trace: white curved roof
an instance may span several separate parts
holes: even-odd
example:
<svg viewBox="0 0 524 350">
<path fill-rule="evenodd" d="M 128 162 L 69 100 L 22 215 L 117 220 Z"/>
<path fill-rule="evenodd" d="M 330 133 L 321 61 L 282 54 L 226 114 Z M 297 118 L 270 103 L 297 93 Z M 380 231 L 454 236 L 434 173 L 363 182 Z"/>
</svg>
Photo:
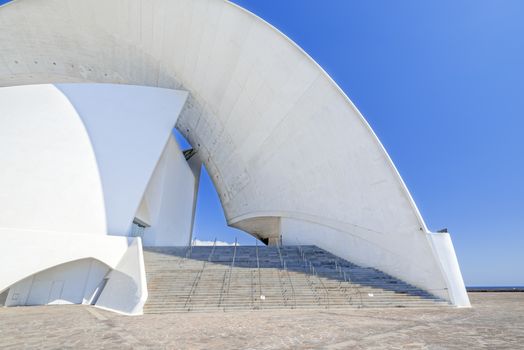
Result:
<svg viewBox="0 0 524 350">
<path fill-rule="evenodd" d="M 355 240 L 395 258 L 384 265 L 374 256 L 358 255 L 358 262 L 381 267 L 386 271 L 427 289 L 445 290 L 447 282 L 426 235 L 427 228 L 401 178 L 378 139 L 354 105 L 325 72 L 303 51 L 280 32 L 252 14 L 227 1 L 213 0 L 140 1 L 136 0 L 109 1 L 105 0 L 19 0 L 0 8 L 0 85 L 71 82 L 93 82 L 144 85 L 189 90 L 190 96 L 176 126 L 197 150 L 216 186 L 229 224 L 262 236 L 274 231 L 280 217 L 309 222 L 343 233 Z"/>
</svg>

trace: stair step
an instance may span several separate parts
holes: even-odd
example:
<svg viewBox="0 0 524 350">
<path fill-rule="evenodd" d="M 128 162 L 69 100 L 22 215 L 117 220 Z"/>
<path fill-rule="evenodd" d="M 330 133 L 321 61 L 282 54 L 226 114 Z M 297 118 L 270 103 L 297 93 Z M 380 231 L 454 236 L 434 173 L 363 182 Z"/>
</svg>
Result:
<svg viewBox="0 0 524 350">
<path fill-rule="evenodd" d="M 406 307 L 446 307 L 450 304 L 426 292 L 373 268 L 362 267 L 337 257 L 315 246 L 258 247 L 254 246 L 229 247 L 193 247 L 190 253 L 185 247 L 164 247 L 144 248 L 144 257 L 148 284 L 149 298 L 144 309 L 146 313 L 207 312 L 218 312 L 238 310 L 290 309 L 336 309 Z"/>
</svg>

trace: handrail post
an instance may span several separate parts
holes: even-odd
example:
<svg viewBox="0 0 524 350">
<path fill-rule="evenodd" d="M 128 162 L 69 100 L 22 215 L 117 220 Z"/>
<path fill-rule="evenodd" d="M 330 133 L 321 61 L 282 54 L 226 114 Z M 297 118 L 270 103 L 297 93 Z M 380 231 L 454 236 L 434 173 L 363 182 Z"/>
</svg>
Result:
<svg viewBox="0 0 524 350">
<path fill-rule="evenodd" d="M 216 239 L 215 237 L 212 249 L 208 257 L 207 261 L 204 261 L 200 270 L 194 280 L 187 298 L 184 304 L 184 308 L 186 308 L 191 301 L 192 296 L 195 291 L 198 284 L 200 280 L 204 270 L 207 262 L 210 262 L 216 246 Z M 188 312 L 190 308 L 191 307 L 189 307 Z"/>
<path fill-rule="evenodd" d="M 283 258 L 280 249 L 281 248 L 277 246 L 278 251 L 281 261 L 282 266 L 288 278 L 291 288 L 293 299 L 294 307 L 296 310 L 296 296 L 293 284 L 288 270 L 287 267 L 285 259 Z"/>
<path fill-rule="evenodd" d="M 256 242 L 256 252 L 257 264 L 257 268 L 259 284 L 259 300 L 262 300 L 262 291 L 261 276 L 259 258 L 259 254 L 258 243 L 258 239 Z"/>
<path fill-rule="evenodd" d="M 316 274 L 314 266 L 311 261 L 309 261 L 310 271 L 311 272 L 318 278 L 318 282 L 319 281 L 326 296 L 326 301 L 327 303 L 326 308 L 328 308 L 330 307 L 329 294 L 327 289 L 319 275 Z"/>
<path fill-rule="evenodd" d="M 229 273 L 228 282 L 227 286 L 226 297 L 228 297 L 230 288 L 231 278 L 232 273 L 235 262 L 236 256 L 237 245 L 238 245 L 237 241 L 237 237 L 235 237 L 234 250 L 233 255 L 232 262 L 230 266 Z"/>
</svg>

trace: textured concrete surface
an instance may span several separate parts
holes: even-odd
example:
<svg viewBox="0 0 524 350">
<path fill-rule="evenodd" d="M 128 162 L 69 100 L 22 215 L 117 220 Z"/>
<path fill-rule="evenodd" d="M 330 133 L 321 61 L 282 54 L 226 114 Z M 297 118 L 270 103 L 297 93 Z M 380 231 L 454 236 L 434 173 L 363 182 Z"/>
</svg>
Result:
<svg viewBox="0 0 524 350">
<path fill-rule="evenodd" d="M 474 307 L 470 309 L 375 309 L 308 311 L 265 311 L 155 315 L 124 317 L 87 306 L 58 306 L 0 309 L 0 348 L 5 349 L 203 349 L 460 349 L 515 349 L 524 348 L 524 293 L 472 293 L 470 296 Z"/>
</svg>

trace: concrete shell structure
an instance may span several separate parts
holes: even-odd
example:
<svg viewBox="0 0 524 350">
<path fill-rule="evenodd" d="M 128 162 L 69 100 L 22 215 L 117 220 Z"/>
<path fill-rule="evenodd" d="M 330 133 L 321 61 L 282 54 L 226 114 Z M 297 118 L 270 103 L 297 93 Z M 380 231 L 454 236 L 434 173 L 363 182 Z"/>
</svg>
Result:
<svg viewBox="0 0 524 350">
<path fill-rule="evenodd" d="M 46 84 L 0 88 L 0 118 L 2 127 L 0 149 L 9 150 L 0 154 L 4 170 L 0 173 L 1 201 L 0 234 L 5 243 L 0 246 L 0 258 L 3 268 L 0 274 L 0 293 L 9 288 L 2 298 L 6 306 L 66 303 L 89 303 L 126 314 L 140 313 L 147 296 L 140 238 L 136 238 L 137 221 L 148 228 L 145 243 L 149 245 L 186 245 L 190 242 L 200 163 L 194 168 L 187 162 L 171 133 L 187 97 L 188 92 L 127 85 L 93 84 L 72 84 L 52 85 Z"/>
<path fill-rule="evenodd" d="M 388 155 L 361 114 L 331 78 L 304 52 L 280 32 L 259 18 L 229 2 L 220 0 L 85 1 L 77 0 L 17 0 L 0 8 L 0 86 L 36 84 L 91 83 L 129 84 L 189 91 L 189 96 L 175 126 L 190 142 L 212 178 L 219 194 L 228 223 L 271 243 L 294 244 L 314 244 L 339 256 L 362 265 L 375 267 L 450 301 L 456 306 L 470 306 L 449 234 L 429 232 L 410 194 Z M 124 234 L 124 226 L 108 225 L 107 235 Z M 143 116 L 143 123 L 150 121 L 150 116 Z"/>
</svg>

